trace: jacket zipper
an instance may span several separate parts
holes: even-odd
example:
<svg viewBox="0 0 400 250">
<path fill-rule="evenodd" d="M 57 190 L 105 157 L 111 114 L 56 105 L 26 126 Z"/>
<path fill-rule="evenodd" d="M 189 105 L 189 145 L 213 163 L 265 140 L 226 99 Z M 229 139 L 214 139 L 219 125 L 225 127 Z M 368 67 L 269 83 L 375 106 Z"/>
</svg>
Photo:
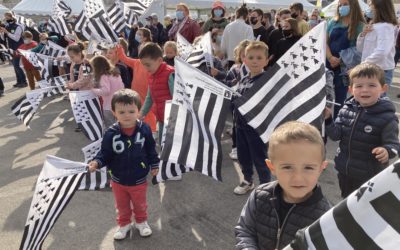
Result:
<svg viewBox="0 0 400 250">
<path fill-rule="evenodd" d="M 346 173 L 347 176 L 348 174 L 348 166 L 351 156 L 351 146 L 352 138 L 356 124 L 357 123 L 360 116 L 363 110 L 362 108 L 361 111 L 358 113 L 357 114 L 353 124 L 349 138 L 348 151 L 348 156 L 345 167 Z"/>
<path fill-rule="evenodd" d="M 281 228 L 280 223 L 279 216 L 275 208 L 274 211 L 277 217 L 278 224 L 277 241 L 275 249 L 279 249 L 280 242 L 281 236 L 281 234 L 283 230 L 289 216 L 292 211 L 296 206 L 296 204 L 294 204 L 289 210 L 286 216 L 285 217 Z"/>
</svg>

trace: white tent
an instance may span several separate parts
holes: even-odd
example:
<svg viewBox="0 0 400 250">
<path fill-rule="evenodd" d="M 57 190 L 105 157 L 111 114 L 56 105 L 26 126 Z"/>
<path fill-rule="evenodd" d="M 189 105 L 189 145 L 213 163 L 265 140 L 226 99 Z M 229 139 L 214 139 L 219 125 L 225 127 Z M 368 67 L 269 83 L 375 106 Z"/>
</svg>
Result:
<svg viewBox="0 0 400 250">
<path fill-rule="evenodd" d="M 340 0 L 336 0 L 330 4 L 324 8 L 323 8 L 321 12 L 325 14 L 323 15 L 326 17 L 332 17 L 336 15 L 337 6 L 339 1 Z M 368 4 L 367 4 L 361 0 L 358 0 L 361 10 L 364 11 L 369 8 Z"/>
<path fill-rule="evenodd" d="M 9 9 L 4 6 L 0 4 L 0 16 L 1 14 L 0 19 L 2 19 L 3 18 L 3 14 L 7 11 L 9 11 Z"/>
<path fill-rule="evenodd" d="M 15 6 L 12 10 L 14 13 L 22 15 L 50 15 L 52 14 L 53 4 L 53 0 L 23 0 Z M 72 10 L 72 14 L 78 14 L 82 11 L 83 5 L 83 1 L 81 0 L 65 0 L 64 2 L 69 6 L 70 6 Z"/>
</svg>

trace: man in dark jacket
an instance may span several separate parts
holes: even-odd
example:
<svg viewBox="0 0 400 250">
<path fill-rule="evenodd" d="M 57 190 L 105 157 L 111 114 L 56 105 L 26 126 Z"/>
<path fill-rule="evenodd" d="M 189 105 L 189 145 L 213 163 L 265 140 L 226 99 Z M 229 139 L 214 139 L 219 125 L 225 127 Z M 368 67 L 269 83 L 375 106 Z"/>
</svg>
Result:
<svg viewBox="0 0 400 250">
<path fill-rule="evenodd" d="M 277 177 L 277 181 L 261 185 L 253 191 L 243 209 L 239 219 L 238 224 L 235 228 L 236 242 L 236 249 L 281 249 L 293 240 L 297 231 L 309 225 L 330 209 L 330 204 L 323 195 L 320 188 L 317 184 L 320 174 L 327 165 L 325 158 L 324 143 L 318 130 L 311 125 L 296 121 L 284 124 L 277 128 L 270 137 L 268 153 L 270 160 L 265 160 L 272 173 Z"/>
</svg>

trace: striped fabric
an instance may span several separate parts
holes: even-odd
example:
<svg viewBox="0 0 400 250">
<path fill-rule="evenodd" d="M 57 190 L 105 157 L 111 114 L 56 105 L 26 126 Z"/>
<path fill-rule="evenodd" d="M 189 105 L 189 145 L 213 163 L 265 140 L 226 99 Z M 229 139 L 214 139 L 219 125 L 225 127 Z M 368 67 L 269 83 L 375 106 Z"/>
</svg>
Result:
<svg viewBox="0 0 400 250">
<path fill-rule="evenodd" d="M 28 92 L 22 97 L 15 102 L 11 107 L 11 109 L 12 113 L 28 127 L 29 127 L 29 124 L 37 110 L 42 100 L 43 100 L 45 91 L 41 89 L 37 89 L 32 91 Z"/>
</svg>

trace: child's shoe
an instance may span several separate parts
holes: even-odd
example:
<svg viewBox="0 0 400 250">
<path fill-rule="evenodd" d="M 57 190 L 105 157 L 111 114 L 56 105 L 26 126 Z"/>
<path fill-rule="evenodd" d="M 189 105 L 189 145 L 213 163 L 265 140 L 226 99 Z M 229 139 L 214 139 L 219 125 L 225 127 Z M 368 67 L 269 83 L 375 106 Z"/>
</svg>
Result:
<svg viewBox="0 0 400 250">
<path fill-rule="evenodd" d="M 255 188 L 254 183 L 247 182 L 246 180 L 242 180 L 244 181 L 238 185 L 234 190 L 234 193 L 240 195 L 241 195 L 245 194 Z"/>
<path fill-rule="evenodd" d="M 145 222 L 139 223 L 135 223 L 135 226 L 137 230 L 138 228 L 141 237 L 147 237 L 151 235 L 152 233 L 152 231 L 150 227 L 147 222 L 146 220 Z"/>
<path fill-rule="evenodd" d="M 122 240 L 126 238 L 127 234 L 131 229 L 131 224 L 129 224 L 122 227 L 119 227 L 114 234 L 114 240 Z"/>
<path fill-rule="evenodd" d="M 237 149 L 238 148 L 232 148 L 232 150 L 229 154 L 229 157 L 233 160 L 238 160 Z"/>
</svg>

